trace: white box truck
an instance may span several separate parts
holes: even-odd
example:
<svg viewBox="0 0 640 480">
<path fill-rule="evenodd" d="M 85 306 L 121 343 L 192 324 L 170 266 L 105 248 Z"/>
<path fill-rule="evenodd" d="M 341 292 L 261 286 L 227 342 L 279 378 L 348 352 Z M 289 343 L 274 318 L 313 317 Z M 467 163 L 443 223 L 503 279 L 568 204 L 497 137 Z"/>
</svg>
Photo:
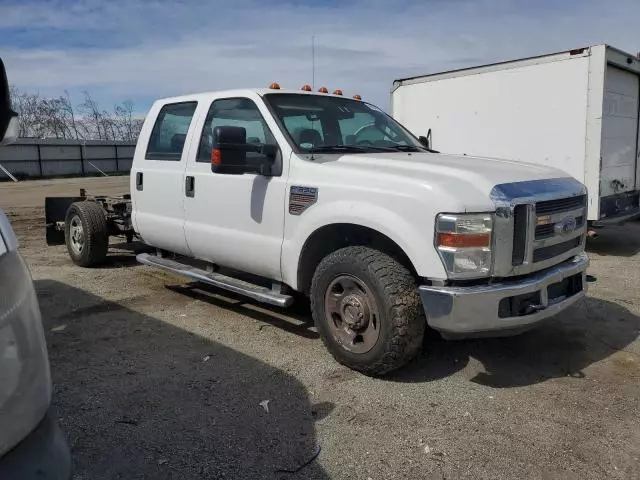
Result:
<svg viewBox="0 0 640 480">
<path fill-rule="evenodd" d="M 595 226 L 621 222 L 639 215 L 640 167 L 639 132 L 640 58 L 604 44 L 552 54 L 411 78 L 395 80 L 392 91 L 392 116 L 415 134 L 424 135 L 431 130 L 433 148 L 448 153 L 500 158 L 555 167 L 565 171 L 586 185 L 588 190 L 588 221 Z"/>
</svg>

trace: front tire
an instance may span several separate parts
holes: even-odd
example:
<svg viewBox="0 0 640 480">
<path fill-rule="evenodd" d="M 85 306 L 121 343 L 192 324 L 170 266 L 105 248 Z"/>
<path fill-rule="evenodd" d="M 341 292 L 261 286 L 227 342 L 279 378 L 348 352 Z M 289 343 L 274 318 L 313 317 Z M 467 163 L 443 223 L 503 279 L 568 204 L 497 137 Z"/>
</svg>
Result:
<svg viewBox="0 0 640 480">
<path fill-rule="evenodd" d="M 75 264 L 84 267 L 91 267 L 101 264 L 106 258 L 108 247 L 108 227 L 104 211 L 99 204 L 89 201 L 75 202 L 68 208 L 65 220 L 65 241 L 69 255 Z"/>
<path fill-rule="evenodd" d="M 384 375 L 406 364 L 420 352 L 426 324 L 415 279 L 405 267 L 387 254 L 368 247 L 355 246 L 341 249 L 330 254 L 320 262 L 313 277 L 311 289 L 311 307 L 316 327 L 326 347 L 338 362 L 368 375 Z"/>
</svg>

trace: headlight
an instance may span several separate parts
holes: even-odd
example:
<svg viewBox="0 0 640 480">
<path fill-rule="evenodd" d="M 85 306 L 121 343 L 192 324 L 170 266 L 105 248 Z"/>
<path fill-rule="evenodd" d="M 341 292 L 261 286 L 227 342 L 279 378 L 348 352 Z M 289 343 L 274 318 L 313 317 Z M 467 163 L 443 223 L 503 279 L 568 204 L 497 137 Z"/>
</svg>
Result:
<svg viewBox="0 0 640 480">
<path fill-rule="evenodd" d="M 477 278 L 489 276 L 491 272 L 492 258 L 491 246 L 492 242 L 493 218 L 492 214 L 440 214 L 437 218 L 435 244 L 449 277 L 454 279 Z"/>
<path fill-rule="evenodd" d="M 0 255 L 0 456 L 25 438 L 41 421 L 50 403 L 51 385 L 46 346 L 38 304 L 30 274 L 20 255 L 2 240 L 2 233 L 6 236 L 8 232 L 0 228 L 0 250 L 5 252 Z M 0 227 L 2 226 L 2 212 L 0 212 Z"/>
</svg>

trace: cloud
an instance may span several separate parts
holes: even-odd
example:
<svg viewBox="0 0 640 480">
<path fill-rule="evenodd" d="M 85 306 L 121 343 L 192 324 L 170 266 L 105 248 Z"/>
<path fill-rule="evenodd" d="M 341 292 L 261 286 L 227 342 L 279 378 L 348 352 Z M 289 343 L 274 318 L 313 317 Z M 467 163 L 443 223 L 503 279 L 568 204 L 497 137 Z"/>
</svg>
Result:
<svg viewBox="0 0 640 480">
<path fill-rule="evenodd" d="M 65 88 L 75 96 L 87 89 L 102 103 L 132 99 L 144 108 L 155 97 L 207 90 L 265 86 L 275 80 L 288 87 L 298 88 L 311 80 L 311 36 L 315 35 L 317 47 L 316 86 L 340 87 L 348 94 L 358 93 L 385 108 L 388 104 L 390 87 L 396 78 L 551 52 L 605 42 L 632 52 L 639 50 L 637 30 L 640 2 L 629 0 L 605 2 L 594 0 L 556 2 L 549 0 L 531 2 L 520 0 L 437 0 L 353 1 L 348 3 L 239 0 L 233 2 L 115 0 L 106 3 L 100 0 L 32 0 L 0 5 L 0 48 L 12 81 L 24 89 L 59 95 Z"/>
</svg>

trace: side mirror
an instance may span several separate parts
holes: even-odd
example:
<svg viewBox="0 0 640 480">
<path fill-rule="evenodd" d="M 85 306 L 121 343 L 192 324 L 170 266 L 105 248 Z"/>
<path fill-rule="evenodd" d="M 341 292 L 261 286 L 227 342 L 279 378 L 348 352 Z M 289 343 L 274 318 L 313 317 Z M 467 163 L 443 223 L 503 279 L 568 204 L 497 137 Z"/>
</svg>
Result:
<svg viewBox="0 0 640 480">
<path fill-rule="evenodd" d="M 213 143 L 211 155 L 211 168 L 214 173 L 234 174 L 255 173 L 267 176 L 271 175 L 271 167 L 275 160 L 278 150 L 277 145 L 256 145 L 247 143 L 246 133 L 246 129 L 242 127 L 230 126 L 219 126 L 214 128 L 213 133 Z M 263 154 L 264 161 L 254 162 L 249 162 L 246 155 L 250 152 Z"/>
<path fill-rule="evenodd" d="M 18 137 L 18 114 L 11 109 L 11 102 L 9 92 L 9 87 L 5 69 L 2 61 L 0 58 L 0 145 L 12 143 Z"/>
<path fill-rule="evenodd" d="M 440 153 L 439 151 L 433 150 L 432 145 L 432 131 L 433 130 L 429 129 L 427 135 L 428 136 L 420 136 L 418 139 L 424 148 L 425 147 L 429 152 L 434 153 Z"/>
</svg>

